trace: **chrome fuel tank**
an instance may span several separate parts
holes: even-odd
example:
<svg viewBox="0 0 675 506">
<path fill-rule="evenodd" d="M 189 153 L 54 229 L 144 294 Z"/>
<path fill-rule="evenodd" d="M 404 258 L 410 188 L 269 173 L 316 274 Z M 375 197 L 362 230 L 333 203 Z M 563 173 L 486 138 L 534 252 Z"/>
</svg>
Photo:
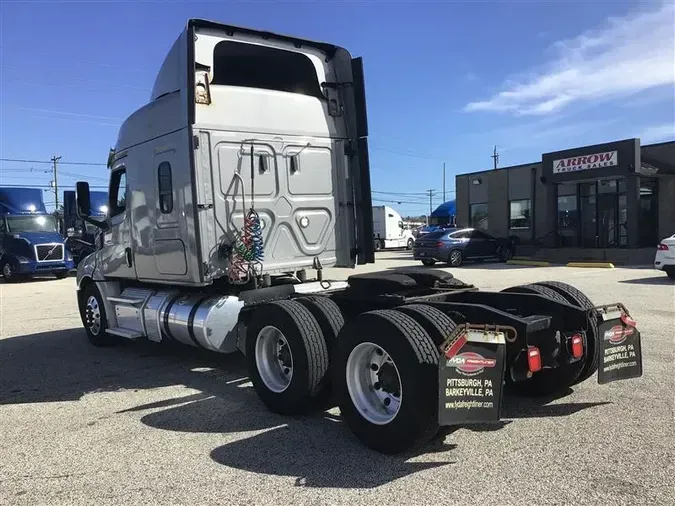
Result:
<svg viewBox="0 0 675 506">
<path fill-rule="evenodd" d="M 236 336 L 235 328 L 237 324 L 239 313 L 244 304 L 237 296 L 209 296 L 202 294 L 183 294 L 166 302 L 160 312 L 159 320 L 162 324 L 164 333 L 169 337 L 182 343 L 224 353 L 236 352 Z"/>
</svg>

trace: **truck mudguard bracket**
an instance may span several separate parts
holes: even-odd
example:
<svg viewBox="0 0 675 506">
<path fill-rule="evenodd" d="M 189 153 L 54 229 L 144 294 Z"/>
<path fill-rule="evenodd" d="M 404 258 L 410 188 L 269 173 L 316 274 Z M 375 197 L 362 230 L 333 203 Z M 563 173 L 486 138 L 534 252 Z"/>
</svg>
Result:
<svg viewBox="0 0 675 506">
<path fill-rule="evenodd" d="M 488 325 L 462 324 L 457 327 L 440 347 L 442 354 L 439 360 L 439 388 L 438 421 L 441 426 L 471 423 L 497 423 L 500 419 L 506 357 L 506 344 L 507 334 L 513 334 L 516 330 L 511 327 Z"/>
<path fill-rule="evenodd" d="M 620 303 L 594 307 L 598 320 L 598 330 L 599 360 L 597 380 L 599 384 L 606 384 L 614 381 L 641 377 L 643 373 L 641 342 L 641 335 L 637 328 L 637 324 L 631 317 L 624 305 Z"/>
</svg>

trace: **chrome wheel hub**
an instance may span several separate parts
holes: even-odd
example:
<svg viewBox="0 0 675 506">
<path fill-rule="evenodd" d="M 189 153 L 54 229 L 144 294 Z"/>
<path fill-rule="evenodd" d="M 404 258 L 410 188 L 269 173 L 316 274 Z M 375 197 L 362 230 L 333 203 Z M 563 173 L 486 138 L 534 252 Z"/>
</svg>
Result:
<svg viewBox="0 0 675 506">
<path fill-rule="evenodd" d="M 293 358 L 289 344 L 283 333 L 277 328 L 273 326 L 265 326 L 258 334 L 255 347 L 255 356 L 256 366 L 261 379 L 267 388 L 275 393 L 282 393 L 289 387 L 293 374 Z"/>
<path fill-rule="evenodd" d="M 100 308 L 97 300 L 95 296 L 91 295 L 88 299 L 85 308 L 85 318 L 86 324 L 88 328 L 93 335 L 98 335 L 101 329 L 101 319 Z"/>
<path fill-rule="evenodd" d="M 378 425 L 385 425 L 393 421 L 400 410 L 402 399 L 402 386 L 399 372 L 397 366 L 389 355 L 382 347 L 369 342 L 365 342 L 356 346 L 351 352 L 348 358 L 346 368 L 346 384 L 353 403 L 360 414 L 371 423 Z"/>
</svg>

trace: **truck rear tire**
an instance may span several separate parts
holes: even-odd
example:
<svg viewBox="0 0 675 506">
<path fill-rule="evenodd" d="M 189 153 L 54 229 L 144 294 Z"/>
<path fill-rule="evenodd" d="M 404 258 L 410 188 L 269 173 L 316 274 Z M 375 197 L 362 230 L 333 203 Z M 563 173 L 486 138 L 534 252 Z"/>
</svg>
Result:
<svg viewBox="0 0 675 506">
<path fill-rule="evenodd" d="M 344 317 L 339 307 L 333 300 L 327 296 L 304 296 L 294 299 L 310 311 L 316 320 L 320 327 L 326 344 L 329 358 L 329 364 L 337 337 L 344 324 Z M 323 409 L 329 409 L 328 403 L 332 394 L 332 379 L 330 374 L 326 374 L 323 379 L 317 399 Z"/>
<path fill-rule="evenodd" d="M 321 392 L 321 387 L 329 365 L 328 348 L 320 326 L 310 310 L 296 300 L 281 300 L 262 305 L 255 309 L 247 330 L 246 353 L 250 377 L 257 395 L 270 411 L 286 415 L 303 413 L 313 406 Z"/>
<path fill-rule="evenodd" d="M 333 382 L 336 396 L 344 421 L 357 438 L 368 447 L 381 453 L 392 454 L 412 449 L 428 442 L 438 431 L 437 409 L 438 397 L 438 364 L 440 352 L 424 329 L 410 316 L 395 310 L 377 310 L 361 314 L 347 323 L 342 330 L 336 344 L 333 362 Z"/>
<path fill-rule="evenodd" d="M 588 351 L 585 365 L 579 377 L 574 383 L 577 384 L 582 382 L 589 378 L 597 371 L 599 363 L 599 347 L 598 343 L 599 333 L 596 313 L 593 309 L 594 305 L 588 297 L 576 288 L 566 283 L 554 281 L 543 281 L 536 284 L 556 291 L 564 297 L 570 304 L 575 305 L 583 309 L 589 310 L 589 326 L 586 332 L 586 343 Z"/>
<path fill-rule="evenodd" d="M 95 284 L 91 282 L 84 287 L 79 299 L 79 306 L 81 319 L 89 341 L 95 346 L 100 347 L 114 346 L 122 342 L 122 338 L 107 333 L 107 318 L 102 296 Z"/>
<path fill-rule="evenodd" d="M 512 391 L 517 394 L 529 397 L 548 396 L 564 391 L 576 383 L 587 361 L 581 360 L 570 364 L 565 364 L 553 369 L 543 369 L 533 374 L 531 378 L 519 381 L 513 381 L 510 374 L 506 375 L 507 383 Z M 548 287 L 537 284 L 526 284 L 505 289 L 501 292 L 530 293 L 542 295 L 554 301 L 568 303 L 567 299 L 558 292 Z"/>
<path fill-rule="evenodd" d="M 455 329 L 456 325 L 450 317 L 438 309 L 432 306 L 421 304 L 411 304 L 396 307 L 395 310 L 406 314 L 412 318 L 423 327 L 436 346 L 440 346 Z"/>
</svg>

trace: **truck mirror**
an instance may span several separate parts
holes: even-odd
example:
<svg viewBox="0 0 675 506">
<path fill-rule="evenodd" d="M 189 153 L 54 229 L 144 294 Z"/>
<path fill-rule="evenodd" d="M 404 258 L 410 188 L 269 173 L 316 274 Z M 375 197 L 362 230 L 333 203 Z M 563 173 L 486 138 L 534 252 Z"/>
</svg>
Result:
<svg viewBox="0 0 675 506">
<path fill-rule="evenodd" d="M 90 215 L 91 204 L 90 201 L 90 193 L 89 184 L 86 182 L 77 182 L 76 185 L 77 213 L 79 217 L 89 217 Z"/>
</svg>

